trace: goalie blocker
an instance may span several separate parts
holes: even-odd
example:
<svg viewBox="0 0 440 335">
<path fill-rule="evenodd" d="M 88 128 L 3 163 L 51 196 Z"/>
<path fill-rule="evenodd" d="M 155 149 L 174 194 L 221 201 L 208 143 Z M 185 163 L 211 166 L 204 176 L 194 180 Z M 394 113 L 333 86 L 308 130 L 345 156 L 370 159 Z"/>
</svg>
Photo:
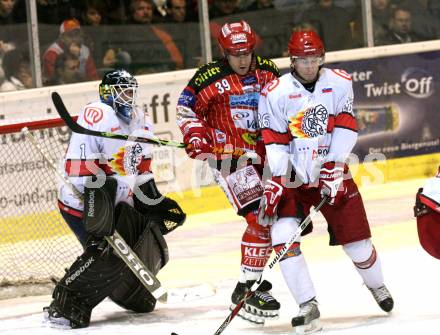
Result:
<svg viewBox="0 0 440 335">
<path fill-rule="evenodd" d="M 108 296 L 116 303 L 126 309 L 139 313 L 148 313 L 155 309 L 156 300 L 127 266 L 112 250 L 102 238 L 112 235 L 116 229 L 145 265 L 153 274 L 157 274 L 162 267 L 168 262 L 168 248 L 163 235 L 183 224 L 186 216 L 176 202 L 165 197 L 155 205 L 144 204 L 140 207 L 136 199 L 134 208 L 122 201 L 114 208 L 114 201 L 117 184 L 113 178 L 107 177 L 102 187 L 98 188 L 87 187 L 97 180 L 87 180 L 84 196 L 84 216 L 83 221 L 87 237 L 84 247 L 84 252 L 72 265 L 65 275 L 57 284 L 53 293 L 53 300 L 50 306 L 44 309 L 46 316 L 51 322 L 74 328 L 88 327 L 92 309 Z M 152 179 L 139 188 L 146 190 L 146 196 L 157 199 L 162 198 Z M 155 194 L 147 193 L 150 188 L 157 190 Z"/>
</svg>

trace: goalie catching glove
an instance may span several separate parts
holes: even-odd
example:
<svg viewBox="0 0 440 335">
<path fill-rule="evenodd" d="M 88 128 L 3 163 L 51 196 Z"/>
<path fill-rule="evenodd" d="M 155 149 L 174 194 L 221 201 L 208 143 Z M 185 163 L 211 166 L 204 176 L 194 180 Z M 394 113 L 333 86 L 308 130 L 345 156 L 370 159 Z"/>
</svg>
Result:
<svg viewBox="0 0 440 335">
<path fill-rule="evenodd" d="M 186 215 L 176 201 L 162 195 L 157 188 L 153 178 L 140 185 L 134 193 L 134 207 L 141 213 L 155 220 L 159 227 L 162 234 L 165 235 L 183 224 L 186 219 Z"/>
</svg>

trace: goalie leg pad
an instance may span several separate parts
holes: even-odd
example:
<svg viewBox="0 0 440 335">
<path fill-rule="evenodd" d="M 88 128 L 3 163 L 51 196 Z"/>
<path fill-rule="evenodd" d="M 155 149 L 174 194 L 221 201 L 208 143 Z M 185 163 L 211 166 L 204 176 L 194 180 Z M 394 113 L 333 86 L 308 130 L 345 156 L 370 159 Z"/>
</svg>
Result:
<svg viewBox="0 0 440 335">
<path fill-rule="evenodd" d="M 114 206 L 117 187 L 117 182 L 115 178 L 107 177 L 103 186 L 101 187 L 93 187 L 92 182 L 97 182 L 91 179 L 93 178 L 88 178 L 85 184 L 84 193 L 84 223 L 86 231 L 94 236 L 99 237 L 109 236 L 114 233 L 115 225 L 115 206 Z"/>
<path fill-rule="evenodd" d="M 128 243 L 133 243 L 136 238 L 137 240 L 133 247 L 134 251 L 149 270 L 156 274 L 169 261 L 168 248 L 165 240 L 159 228 L 154 220 L 147 218 L 138 212 L 133 208 L 125 204 L 120 204 L 118 210 L 118 230 Z M 121 284 L 111 293 L 110 298 L 121 307 L 139 313 L 145 313 L 153 311 L 155 307 L 156 300 L 136 277 L 131 271 L 125 271 Z"/>
<path fill-rule="evenodd" d="M 83 254 L 75 261 L 62 279 L 57 283 L 52 296 L 53 300 L 47 311 L 49 316 L 55 317 L 61 316 L 70 321 L 70 327 L 75 328 L 86 327 L 89 325 L 91 312 L 93 308 L 112 292 L 120 283 L 126 266 L 121 259 L 95 244 L 88 247 Z"/>
</svg>

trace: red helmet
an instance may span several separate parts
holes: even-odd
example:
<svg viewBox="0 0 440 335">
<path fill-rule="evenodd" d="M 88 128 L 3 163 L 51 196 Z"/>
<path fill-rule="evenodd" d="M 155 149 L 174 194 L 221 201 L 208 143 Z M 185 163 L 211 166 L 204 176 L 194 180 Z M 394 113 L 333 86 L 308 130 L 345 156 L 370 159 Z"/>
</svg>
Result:
<svg viewBox="0 0 440 335">
<path fill-rule="evenodd" d="M 325 52 L 324 46 L 322 41 L 319 37 L 316 32 L 312 31 L 298 31 L 292 33 L 291 37 L 288 44 L 288 48 L 290 56 L 296 57 L 315 56 L 324 56 Z"/>
<path fill-rule="evenodd" d="M 246 54 L 252 52 L 255 46 L 256 42 L 256 37 L 249 24 L 243 20 L 242 21 L 233 23 L 227 23 L 222 26 L 220 33 L 218 37 L 218 41 L 221 47 L 225 53 L 235 55 Z"/>
</svg>

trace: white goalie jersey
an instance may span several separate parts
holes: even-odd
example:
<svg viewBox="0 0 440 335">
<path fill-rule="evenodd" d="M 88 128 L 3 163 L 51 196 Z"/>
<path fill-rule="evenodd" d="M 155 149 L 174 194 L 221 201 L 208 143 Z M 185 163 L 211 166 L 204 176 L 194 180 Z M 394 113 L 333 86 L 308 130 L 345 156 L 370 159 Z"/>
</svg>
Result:
<svg viewBox="0 0 440 335">
<path fill-rule="evenodd" d="M 86 135 L 73 133 L 66 153 L 62 163 L 65 173 L 76 188 L 83 194 L 86 178 L 95 175 L 102 175 L 111 176 L 117 180 L 118 184 L 115 203 L 123 201 L 133 205 L 133 189 L 135 185 L 139 185 L 153 178 L 150 167 L 152 156 L 151 144 L 147 144 Z M 143 113 L 133 113 L 133 119 L 129 125 L 121 121 L 111 107 L 101 102 L 87 104 L 78 116 L 77 123 L 85 128 L 101 132 L 108 132 L 149 138 L 153 137 L 151 120 Z M 59 203 L 60 209 L 73 215 L 82 216 L 83 204 L 67 185 L 60 183 L 59 192 Z"/>
<path fill-rule="evenodd" d="M 357 140 L 357 126 L 353 111 L 353 93 L 351 77 L 344 71 L 322 68 L 312 94 L 290 73 L 286 74 L 280 78 L 269 83 L 264 89 L 260 98 L 258 107 L 259 121 L 266 148 L 266 153 L 273 177 L 287 174 L 289 160 L 301 182 L 307 184 L 317 181 L 321 164 L 326 161 L 344 161 L 351 152 Z"/>
</svg>

